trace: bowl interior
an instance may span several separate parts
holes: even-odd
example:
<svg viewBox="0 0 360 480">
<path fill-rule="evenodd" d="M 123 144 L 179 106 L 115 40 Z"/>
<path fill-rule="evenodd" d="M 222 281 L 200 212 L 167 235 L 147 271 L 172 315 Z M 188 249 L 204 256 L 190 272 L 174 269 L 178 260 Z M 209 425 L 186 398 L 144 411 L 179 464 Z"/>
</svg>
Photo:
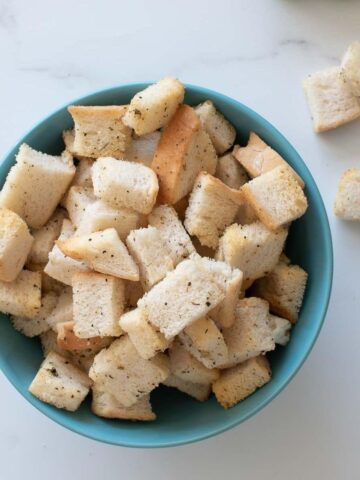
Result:
<svg viewBox="0 0 360 480">
<path fill-rule="evenodd" d="M 41 348 L 38 339 L 28 339 L 15 331 L 6 315 L 0 315 L 0 366 L 4 373 L 21 394 L 37 408 L 52 419 L 72 430 L 98 440 L 119 445 L 146 447 L 169 446 L 199 440 L 223 431 L 245 420 L 262 408 L 283 389 L 303 363 L 318 335 L 326 312 L 332 282 L 332 255 L 331 236 L 325 210 L 319 192 L 309 171 L 295 150 L 279 132 L 265 120 L 247 107 L 225 96 L 203 88 L 188 85 L 185 102 L 195 104 L 210 98 L 238 130 L 237 142 L 245 143 L 250 131 L 254 131 L 283 156 L 305 181 L 309 206 L 306 215 L 292 225 L 287 245 L 287 252 L 294 263 L 301 265 L 309 274 L 309 280 L 299 321 L 293 330 L 292 339 L 286 348 L 279 347 L 270 357 L 273 373 L 272 381 L 254 394 L 230 410 L 223 410 L 213 398 L 208 402 L 200 403 L 172 389 L 162 387 L 152 394 L 152 402 L 159 420 L 146 424 L 102 419 L 90 414 L 89 401 L 85 402 L 75 414 L 56 409 L 39 401 L 28 393 L 27 389 L 42 360 Z M 2 186 L 20 144 L 26 142 L 36 149 L 53 154 L 61 153 L 63 147 L 61 131 L 73 124 L 65 107 L 51 115 L 32 129 L 6 157 L 0 167 L 0 181 Z M 135 93 L 147 84 L 132 84 L 101 91 L 77 100 L 76 103 L 92 105 L 127 103 Z"/>
</svg>

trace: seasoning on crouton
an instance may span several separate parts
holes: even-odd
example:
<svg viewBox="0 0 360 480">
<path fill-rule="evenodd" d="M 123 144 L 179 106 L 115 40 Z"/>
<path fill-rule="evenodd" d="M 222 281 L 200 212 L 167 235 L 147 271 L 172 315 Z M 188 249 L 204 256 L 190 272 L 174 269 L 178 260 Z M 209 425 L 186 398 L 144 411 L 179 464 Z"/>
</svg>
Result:
<svg viewBox="0 0 360 480">
<path fill-rule="evenodd" d="M 340 180 L 336 197 L 334 209 L 336 216 L 345 220 L 360 220 L 360 169 L 356 168 L 352 168 L 344 172 Z"/>
<path fill-rule="evenodd" d="M 69 190 L 63 203 L 64 206 L 68 212 L 71 221 L 76 228 L 81 222 L 85 215 L 86 208 L 95 201 L 94 193 L 92 188 L 80 186 L 72 186 Z"/>
</svg>

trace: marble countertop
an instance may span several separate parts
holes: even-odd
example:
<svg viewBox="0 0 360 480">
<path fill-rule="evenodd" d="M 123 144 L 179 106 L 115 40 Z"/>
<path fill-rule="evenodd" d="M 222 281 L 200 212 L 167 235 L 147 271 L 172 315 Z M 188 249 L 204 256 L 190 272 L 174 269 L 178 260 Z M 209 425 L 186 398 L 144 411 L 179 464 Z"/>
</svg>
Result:
<svg viewBox="0 0 360 480">
<path fill-rule="evenodd" d="M 360 258 L 359 251 L 360 225 L 343 223 L 333 217 L 332 208 L 338 179 L 342 171 L 352 166 L 360 166 L 360 121 L 320 136 L 314 134 L 300 83 L 308 73 L 336 64 L 348 44 L 359 37 L 360 6 L 358 1 L 314 0 L 240 0 L 154 1 L 136 0 L 119 2 L 115 0 L 46 2 L 41 0 L 0 0 L 0 48 L 2 65 L 0 79 L 1 110 L 0 127 L 0 147 L 2 155 L 36 122 L 59 106 L 91 91 L 126 82 L 157 79 L 167 74 L 173 74 L 185 81 L 218 90 L 245 103 L 268 119 L 288 138 L 306 162 L 317 182 L 327 207 L 332 230 L 335 254 L 335 274 L 332 298 L 324 328 L 312 353 L 296 378 L 267 408 L 240 426 L 215 438 L 188 446 L 161 450 L 137 450 L 104 445 L 78 436 L 52 422 L 26 402 L 0 374 L 0 478 L 5 480 L 86 478 L 92 480 L 101 478 L 198 479 L 239 478 L 262 479 L 356 479 L 360 469 L 360 436 L 359 421 L 360 383 L 358 379 L 360 322 L 357 317 L 360 306 L 359 284 Z"/>
</svg>

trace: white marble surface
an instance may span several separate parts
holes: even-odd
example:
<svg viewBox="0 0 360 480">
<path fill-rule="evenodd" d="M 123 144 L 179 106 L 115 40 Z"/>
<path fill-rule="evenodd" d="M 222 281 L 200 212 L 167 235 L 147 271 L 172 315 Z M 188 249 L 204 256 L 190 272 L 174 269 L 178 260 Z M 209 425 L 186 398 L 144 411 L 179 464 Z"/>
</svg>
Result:
<svg viewBox="0 0 360 480">
<path fill-rule="evenodd" d="M 360 226 L 340 223 L 331 212 L 338 177 L 345 168 L 360 165 L 360 122 L 317 137 L 313 132 L 300 84 L 306 74 L 335 63 L 349 42 L 360 36 L 360 6 L 358 1 L 304 0 L 245 0 L 119 1 L 115 0 L 89 1 L 1 0 L 0 5 L 1 110 L 0 125 L 0 150 L 3 155 L 25 130 L 49 112 L 76 97 L 101 88 L 125 82 L 156 79 L 166 74 L 173 74 L 185 81 L 213 88 L 242 101 L 263 115 L 282 131 L 298 150 L 312 171 L 327 206 L 332 229 L 335 253 L 335 275 L 332 299 L 323 331 L 310 357 L 296 378 L 270 406 L 244 424 L 220 436 L 194 445 L 156 451 L 127 449 L 104 445 L 78 436 L 53 423 L 25 402 L 0 374 L 0 478 L 6 480 L 22 479 L 53 480 L 83 478 L 90 480 L 123 478 L 140 479 L 210 479 L 226 478 L 275 479 L 359 479 L 360 461 L 359 448 L 360 360 L 359 281 L 360 259 L 359 252 Z"/>
</svg>

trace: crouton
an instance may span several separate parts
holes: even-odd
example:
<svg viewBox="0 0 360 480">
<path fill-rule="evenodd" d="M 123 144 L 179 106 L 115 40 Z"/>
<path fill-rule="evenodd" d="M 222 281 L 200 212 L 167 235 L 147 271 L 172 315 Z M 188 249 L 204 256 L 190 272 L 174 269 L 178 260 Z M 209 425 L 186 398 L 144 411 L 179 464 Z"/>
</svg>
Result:
<svg viewBox="0 0 360 480">
<path fill-rule="evenodd" d="M 211 319 L 207 317 L 203 317 L 187 327 L 183 331 L 179 333 L 179 340 L 184 348 L 208 369 L 216 368 L 217 366 L 222 364 L 226 361 L 228 353 L 227 348 L 222 333 Z"/>
<path fill-rule="evenodd" d="M 57 343 L 59 347 L 65 350 L 78 352 L 89 348 L 96 349 L 99 351 L 110 344 L 109 337 L 103 337 L 81 338 L 77 337 L 74 332 L 74 324 L 73 320 L 68 322 L 60 323 L 57 324 Z"/>
<path fill-rule="evenodd" d="M 73 106 L 68 107 L 69 112 L 73 118 L 75 125 L 75 134 L 73 146 L 74 151 L 83 156 L 94 158 L 109 156 L 116 158 L 122 158 L 125 151 L 131 141 L 131 129 L 126 126 L 122 121 L 127 110 L 127 106 Z"/>
<path fill-rule="evenodd" d="M 76 152 L 74 148 L 75 130 L 73 127 L 72 129 L 68 129 L 63 131 L 62 134 L 63 141 L 65 146 L 65 150 L 66 150 L 75 158 L 79 161 L 84 160 L 93 162 L 94 160 L 93 158 L 81 155 Z"/>
<path fill-rule="evenodd" d="M 232 224 L 239 207 L 243 202 L 241 194 L 239 190 L 235 190 L 228 187 L 218 179 L 202 171 L 197 177 L 189 200 L 189 205 L 186 211 L 184 226 L 191 235 L 196 235 L 201 244 L 214 249 L 218 246 L 219 238 L 227 226 Z"/>
<path fill-rule="evenodd" d="M 156 227 L 167 247 L 174 265 L 175 266 L 190 255 L 195 252 L 195 249 L 188 234 L 180 221 L 174 208 L 167 205 L 161 205 L 154 209 L 149 216 L 149 224 L 154 227 Z"/>
<path fill-rule="evenodd" d="M 70 411 L 74 411 L 78 409 L 81 403 L 88 394 L 91 383 L 87 375 L 75 366 L 71 364 L 69 360 L 54 352 L 50 352 L 42 363 L 38 371 L 29 388 L 30 393 L 42 401 L 63 409 Z"/>
<path fill-rule="evenodd" d="M 216 258 L 224 261 L 233 267 L 240 269 L 243 273 L 244 278 L 243 283 L 243 288 L 246 289 L 257 279 L 267 274 L 276 266 L 284 246 L 288 233 L 287 229 L 283 228 L 274 232 L 270 230 L 260 222 L 256 222 L 249 225 L 240 225 L 234 224 L 227 228 L 220 240 Z"/>
<path fill-rule="evenodd" d="M 269 316 L 269 324 L 272 331 L 272 335 L 276 344 L 284 346 L 289 342 L 290 338 L 290 333 L 292 325 L 288 320 L 271 314 Z"/>
<path fill-rule="evenodd" d="M 216 169 L 215 176 L 221 180 L 224 184 L 233 189 L 238 189 L 245 183 L 249 180 L 247 173 L 243 166 L 238 162 L 232 152 L 219 157 Z"/>
<path fill-rule="evenodd" d="M 304 187 L 304 183 L 302 179 L 278 153 L 269 146 L 255 133 L 251 131 L 248 143 L 246 147 L 242 147 L 238 145 L 234 147 L 233 154 L 235 158 L 248 173 L 253 178 L 261 175 L 270 171 L 276 167 L 279 166 L 287 167 L 291 172 L 299 183 L 302 188 Z"/>
<path fill-rule="evenodd" d="M 340 71 L 340 77 L 353 94 L 358 97 L 360 96 L 360 43 L 357 41 L 353 41 L 350 45 L 346 51 L 342 59 Z"/>
<path fill-rule="evenodd" d="M 258 217 L 256 215 L 254 210 L 247 202 L 243 201 L 243 202 L 239 207 L 234 219 L 234 223 L 236 223 L 240 225 L 247 225 L 255 222 L 258 221 Z"/>
<path fill-rule="evenodd" d="M 55 306 L 47 318 L 47 322 L 53 331 L 57 332 L 57 324 L 62 323 L 69 322 L 73 320 L 73 305 L 72 290 L 67 287 L 59 295 Z"/>
<path fill-rule="evenodd" d="M 0 312 L 10 314 L 16 316 L 24 316 L 30 318 L 35 316 L 38 312 L 41 306 L 41 272 L 33 272 L 26 270 L 22 270 L 13 282 L 6 282 L 0 281 Z"/>
<path fill-rule="evenodd" d="M 170 253 L 165 242 L 162 238 L 159 231 L 155 227 L 149 226 L 149 227 L 131 231 L 126 240 L 126 244 L 130 253 L 135 260 L 139 268 L 140 277 L 140 281 L 144 290 L 149 290 L 157 283 L 164 278 L 169 271 L 173 270 L 174 266 Z"/>
<path fill-rule="evenodd" d="M 40 308 L 36 314 L 32 317 L 20 316 L 13 316 L 11 320 L 13 325 L 15 329 L 24 335 L 28 337 L 32 337 L 37 336 L 49 330 L 50 326 L 47 321 L 47 318 L 55 306 L 57 301 L 57 297 L 55 293 L 51 292 L 45 295 L 41 300 L 41 304 Z"/>
<path fill-rule="evenodd" d="M 316 133 L 322 132 L 339 127 L 360 117 L 360 104 L 356 96 L 354 96 L 346 83 L 344 83 L 340 75 L 341 67 L 332 67 L 308 76 L 303 83 L 303 87 L 306 95 L 313 121 L 313 126 Z"/>
<path fill-rule="evenodd" d="M 94 414 L 101 417 L 115 419 L 119 419 L 135 421 L 151 421 L 156 420 L 156 416 L 152 409 L 150 401 L 150 395 L 144 395 L 135 403 L 129 407 L 123 406 L 114 396 L 98 387 L 96 384 L 92 388 L 92 400 L 91 409 Z"/>
<path fill-rule="evenodd" d="M 165 351 L 169 345 L 169 341 L 165 339 L 162 333 L 157 331 L 148 321 L 146 311 L 139 308 L 137 308 L 124 314 L 120 318 L 120 326 L 122 330 L 128 334 L 130 339 L 141 357 L 145 359 L 149 359 L 155 356 L 157 353 Z"/>
<path fill-rule="evenodd" d="M 226 409 L 232 407 L 253 393 L 259 388 L 270 381 L 271 377 L 271 372 L 269 363 L 263 355 L 250 359 L 241 364 L 227 370 L 222 371 L 219 379 L 213 383 L 212 388 L 218 402 Z"/>
<path fill-rule="evenodd" d="M 91 174 L 91 170 L 94 160 L 89 158 L 83 157 L 78 162 L 75 175 L 71 184 L 71 186 L 81 186 L 81 187 L 93 189 Z"/>
<path fill-rule="evenodd" d="M 292 323 L 296 323 L 302 303 L 305 291 L 308 275 L 300 266 L 294 265 L 290 265 L 280 262 L 267 276 L 256 281 L 252 289 L 253 294 L 266 300 L 269 302 L 271 312 L 288 320 Z"/>
<path fill-rule="evenodd" d="M 336 197 L 334 209 L 336 216 L 345 220 L 360 220 L 360 169 L 356 168 L 346 170 L 340 180 Z"/>
<path fill-rule="evenodd" d="M 76 352 L 72 352 L 70 357 L 73 364 L 88 374 L 91 367 L 94 361 L 95 356 L 99 352 L 93 353 L 93 352 L 91 348 L 88 349 Z M 110 337 L 106 337 L 107 339 L 112 338 Z"/>
<path fill-rule="evenodd" d="M 33 243 L 34 239 L 30 233 L 26 224 L 20 216 L 6 208 L 0 208 L 0 281 L 11 282 L 15 280 L 23 268 Z"/>
<path fill-rule="evenodd" d="M 159 180 L 159 200 L 163 203 L 174 204 L 187 195 L 191 190 L 196 177 L 200 171 L 206 171 L 211 174 L 215 174 L 217 159 L 216 153 L 209 137 L 201 127 L 200 121 L 194 110 L 190 107 L 186 105 L 181 105 L 165 129 L 158 144 L 152 165 L 152 169 L 156 172 Z"/>
<path fill-rule="evenodd" d="M 72 186 L 69 190 L 63 203 L 69 215 L 71 221 L 75 227 L 79 226 L 85 214 L 86 208 L 90 205 L 95 201 L 95 197 L 92 188 L 85 187 L 79 186 Z"/>
<path fill-rule="evenodd" d="M 40 337 L 41 345 L 44 357 L 48 357 L 46 356 L 52 351 L 59 354 L 64 357 L 70 359 L 72 356 L 70 352 L 60 348 L 57 343 L 57 334 L 54 330 L 49 330 L 39 335 L 41 336 Z"/>
<path fill-rule="evenodd" d="M 252 180 L 241 187 L 241 191 L 245 199 L 254 210 L 259 219 L 269 228 L 274 230 L 302 216 L 307 209 L 308 203 L 303 191 L 287 167 L 280 166 Z"/>
<path fill-rule="evenodd" d="M 26 144 L 22 144 L 16 158 L 16 164 L 10 169 L 4 185 L 0 193 L 0 207 L 4 207 L 9 209 L 18 214 L 31 227 L 37 229 L 42 227 L 48 221 L 70 184 L 75 174 L 75 168 L 73 164 L 72 157 L 66 153 L 62 156 L 54 156 L 45 154 L 34 150 Z"/>
<path fill-rule="evenodd" d="M 134 404 L 142 397 L 148 394 L 167 378 L 169 374 L 168 359 L 164 354 L 159 354 L 149 360 L 144 360 L 138 353 L 128 336 L 123 336 L 112 343 L 109 348 L 103 350 L 96 355 L 93 364 L 90 369 L 89 374 L 90 378 L 105 391 L 113 395 L 117 401 L 126 407 L 129 407 Z"/>
<path fill-rule="evenodd" d="M 124 243 L 120 240 L 116 231 L 113 227 L 102 231 L 93 233 L 89 235 L 78 236 L 63 240 L 57 240 L 57 245 L 65 255 L 77 260 L 83 260 L 94 270 L 98 272 L 134 281 L 139 280 L 139 273 L 138 268 L 133 259 L 129 254 Z"/>
<path fill-rule="evenodd" d="M 205 401 L 209 398 L 211 391 L 211 383 L 205 384 L 200 384 L 186 381 L 178 377 L 171 373 L 168 378 L 162 383 L 168 387 L 175 388 L 184 393 L 194 398 L 199 401 Z"/>
<path fill-rule="evenodd" d="M 137 306 L 137 303 L 140 298 L 144 295 L 144 291 L 142 287 L 140 282 L 126 281 L 125 282 L 125 293 L 126 305 L 128 308 L 131 307 L 133 308 Z"/>
<path fill-rule="evenodd" d="M 134 138 L 130 145 L 125 152 L 124 157 L 126 160 L 131 161 L 142 164 L 150 168 L 159 141 L 162 134 L 158 131 L 154 132 L 140 137 Z"/>
<path fill-rule="evenodd" d="M 114 159 L 109 157 L 98 158 L 92 168 L 92 178 L 94 187 L 95 195 L 107 203 L 114 208 L 129 208 L 144 214 L 149 214 L 154 206 L 157 196 L 159 187 L 156 175 L 151 169 L 141 164 Z"/>
<path fill-rule="evenodd" d="M 243 281 L 243 273 L 235 268 L 228 272 L 225 273 L 227 279 L 225 287 L 225 298 L 209 314 L 221 328 L 228 328 L 234 323 L 235 317 L 235 311 L 238 300 L 241 294 L 241 289 Z M 222 261 L 222 265 L 226 265 Z"/>
<path fill-rule="evenodd" d="M 236 130 L 231 124 L 215 107 L 212 101 L 208 100 L 195 107 L 195 111 L 198 115 L 204 128 L 208 134 L 218 154 L 222 154 L 231 148 L 234 143 L 236 135 Z"/>
<path fill-rule="evenodd" d="M 144 135 L 155 131 L 165 126 L 173 116 L 179 105 L 184 100 L 184 87 L 177 79 L 170 77 L 165 77 L 158 82 L 137 93 L 131 100 L 128 110 L 123 119 L 124 124 L 134 129 L 137 135 Z"/>
<path fill-rule="evenodd" d="M 81 338 L 101 337 L 112 336 L 118 336 L 122 333 L 118 322 L 120 317 L 123 312 L 125 303 L 124 282 L 120 279 L 111 276 L 93 272 L 87 273 L 78 273 L 73 276 L 73 318 L 75 323 L 74 328 L 75 335 Z"/>
</svg>

